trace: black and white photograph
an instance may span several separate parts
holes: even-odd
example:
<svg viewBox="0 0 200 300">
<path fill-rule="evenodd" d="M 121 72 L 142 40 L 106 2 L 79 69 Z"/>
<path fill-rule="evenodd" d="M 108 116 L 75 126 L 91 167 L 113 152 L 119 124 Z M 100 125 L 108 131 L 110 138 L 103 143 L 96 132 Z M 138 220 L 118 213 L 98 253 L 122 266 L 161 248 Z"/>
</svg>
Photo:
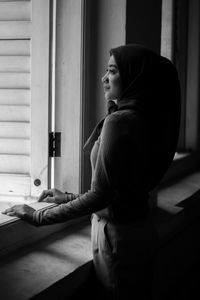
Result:
<svg viewBox="0 0 200 300">
<path fill-rule="evenodd" d="M 0 0 L 0 300 L 200 300 L 200 87 L 200 1 L 196 0 Z"/>
</svg>

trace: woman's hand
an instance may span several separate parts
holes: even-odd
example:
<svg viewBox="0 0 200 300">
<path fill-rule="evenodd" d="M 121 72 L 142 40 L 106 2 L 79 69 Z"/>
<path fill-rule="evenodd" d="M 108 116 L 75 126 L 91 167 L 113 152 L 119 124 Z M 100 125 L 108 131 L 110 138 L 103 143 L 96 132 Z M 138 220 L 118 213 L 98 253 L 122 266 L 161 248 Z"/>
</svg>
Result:
<svg viewBox="0 0 200 300">
<path fill-rule="evenodd" d="M 38 202 L 42 202 L 53 203 L 59 204 L 66 203 L 67 201 L 67 194 L 64 193 L 56 189 L 51 189 L 47 190 L 44 190 L 39 197 Z"/>
<path fill-rule="evenodd" d="M 32 224 L 33 224 L 33 214 L 35 210 L 31 207 L 25 204 L 18 204 L 20 205 L 15 205 L 9 208 L 2 212 L 2 213 L 7 215 L 10 216 L 15 216 Z"/>
</svg>

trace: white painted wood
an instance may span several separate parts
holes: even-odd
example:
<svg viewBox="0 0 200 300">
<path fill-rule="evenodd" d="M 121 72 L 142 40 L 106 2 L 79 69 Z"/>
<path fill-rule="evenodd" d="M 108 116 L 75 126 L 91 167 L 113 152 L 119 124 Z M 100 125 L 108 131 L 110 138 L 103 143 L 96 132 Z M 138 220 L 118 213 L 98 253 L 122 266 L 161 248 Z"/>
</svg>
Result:
<svg viewBox="0 0 200 300">
<path fill-rule="evenodd" d="M 4 104 L 9 105 L 30 105 L 30 90 L 28 89 L 0 89 L 0 105 Z"/>
<path fill-rule="evenodd" d="M 5 154 L 17 154 L 30 155 L 30 139 L 22 139 L 14 138 L 16 139 L 6 138 L 0 138 L 0 153 Z"/>
<path fill-rule="evenodd" d="M 58 189 L 71 191 L 75 193 L 79 191 L 80 145 L 80 138 L 81 118 L 80 114 L 81 102 L 81 97 L 80 90 L 81 84 L 80 80 L 81 48 L 81 35 L 82 31 L 81 0 L 76 1 L 72 0 L 67 1 L 63 0 L 59 0 L 57 3 L 57 32 L 56 43 L 57 47 L 56 52 L 56 76 L 55 94 L 56 104 L 55 108 L 56 120 L 56 131 L 62 131 L 61 157 L 55 159 L 55 185 Z"/>
<path fill-rule="evenodd" d="M 161 34 L 161 55 L 171 60 L 172 59 L 173 39 L 173 0 L 162 0 L 162 15 Z"/>
<path fill-rule="evenodd" d="M 29 122 L 30 120 L 30 107 L 28 106 L 6 105 L 0 105 L 0 122 L 4 121 L 21 122 Z"/>
<path fill-rule="evenodd" d="M 12 1 L 17 2 L 21 2 L 22 0 L 4 0 L 0 0 L 0 2 L 14 2 Z M 26 2 L 35 1 L 33 0 L 24 0 L 22 1 L 28 1 Z"/>
<path fill-rule="evenodd" d="M 22 89 L 28 89 L 31 87 L 30 82 L 30 73 L 8 73 L 3 72 L 1 73 L 0 74 L 0 89 L 3 88 L 3 89 L 7 88 Z"/>
<path fill-rule="evenodd" d="M 30 123 L 26 123 L 8 122 L 1 122 L 0 127 L 0 138 L 23 138 L 28 139 L 30 136 Z"/>
<path fill-rule="evenodd" d="M 30 20 L 30 2 L 26 1 L 20 1 L 14 2 L 16 1 L 8 2 L 1 2 L 0 0 L 0 20 L 18 21 L 16 20 L 25 21 Z"/>
<path fill-rule="evenodd" d="M 21 155 L 12 155 L 0 154 L 0 167 L 1 173 L 25 174 L 29 174 L 30 170 L 30 158 L 29 156 Z"/>
<path fill-rule="evenodd" d="M 28 21 L 11 21 L 13 22 L 5 21 L 0 21 L 0 39 L 26 39 L 30 38 L 31 34 L 31 23 Z"/>
<path fill-rule="evenodd" d="M 32 47 L 31 51 L 32 55 L 31 62 L 31 195 L 38 195 L 45 189 L 47 189 L 48 181 L 48 131 L 49 121 L 48 117 L 49 111 L 48 107 L 49 99 L 49 23 L 49 0 L 34 0 L 32 3 L 32 39 L 31 43 Z M 38 186 L 34 185 L 34 179 L 40 179 L 42 185 Z"/>
<path fill-rule="evenodd" d="M 23 195 L 27 196 L 30 195 L 30 177 L 29 175 L 17 174 L 0 174 L 0 184 L 1 192 L 0 201 L 6 201 L 7 199 L 6 195 Z M 11 200 L 11 203 L 16 200 L 17 197 L 8 200 Z"/>
<path fill-rule="evenodd" d="M 30 40 L 0 40 L 0 55 L 20 55 L 29 56 L 30 54 Z"/>
<path fill-rule="evenodd" d="M 30 72 L 30 56 L 0 56 L 0 72 Z"/>
<path fill-rule="evenodd" d="M 48 140 L 48 94 L 49 71 L 48 67 L 49 61 L 49 0 L 35 0 L 31 1 L 0 1 L 0 156 L 1 160 L 0 165 L 0 172 L 4 172 L 9 173 L 13 172 L 22 174 L 24 172 L 32 176 L 31 184 L 33 189 L 29 185 L 29 193 L 34 194 L 39 194 L 42 190 L 47 188 Z M 40 179 L 42 183 L 40 187 L 35 187 L 33 183 L 36 178 Z M 0 182 L 0 194 L 2 191 L 2 186 Z M 6 179 L 12 181 L 11 176 Z M 31 158 L 26 154 L 31 154 Z M 5 155 L 6 153 L 11 155 Z"/>
<path fill-rule="evenodd" d="M 0 190 L 0 194 L 9 192 L 10 188 L 13 192 L 30 193 L 30 178 L 28 183 L 25 179 L 24 175 L 16 179 L 16 175 L 10 174 L 9 176 L 2 173 L 30 173 L 30 157 L 27 155 L 30 154 L 30 142 L 28 138 L 30 138 L 30 50 L 31 24 L 30 22 L 31 12 L 30 1 L 0 1 L 0 169 L 1 175 Z"/>
<path fill-rule="evenodd" d="M 50 67 L 50 75 L 51 73 L 50 80 L 50 116 L 49 116 L 51 121 L 49 130 L 52 132 L 55 132 L 55 108 L 56 104 L 55 97 L 55 81 L 56 71 L 55 73 L 56 65 L 56 32 L 57 28 L 56 24 L 57 16 L 57 0 L 52 0 L 51 5 L 52 3 L 52 10 L 51 8 L 52 13 L 51 22 L 51 46 Z M 54 188 L 55 186 L 55 160 L 54 158 L 50 158 L 50 162 L 49 183 L 49 187 Z"/>
</svg>

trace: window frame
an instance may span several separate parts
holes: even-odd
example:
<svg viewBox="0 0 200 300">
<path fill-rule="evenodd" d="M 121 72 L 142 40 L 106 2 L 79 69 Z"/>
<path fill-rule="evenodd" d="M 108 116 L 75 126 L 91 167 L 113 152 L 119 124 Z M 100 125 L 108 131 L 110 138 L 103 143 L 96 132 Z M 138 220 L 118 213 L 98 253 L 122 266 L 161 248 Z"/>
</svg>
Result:
<svg viewBox="0 0 200 300">
<path fill-rule="evenodd" d="M 101 86 L 96 90 L 96 85 L 101 85 L 101 77 L 107 64 L 109 49 L 114 45 L 125 43 L 125 27 L 126 5 L 126 0 L 121 0 L 117 5 L 115 0 L 108 1 L 102 0 L 97 5 L 96 1 L 84 0 L 79 0 L 79 6 L 77 10 L 76 16 L 79 20 L 78 34 L 81 42 L 79 52 L 79 58 L 81 63 L 79 70 L 81 77 L 76 89 L 80 89 L 80 99 L 78 99 L 77 107 L 80 109 L 80 121 L 78 130 L 79 134 L 79 154 L 75 155 L 74 161 L 79 156 L 76 172 L 77 175 L 71 180 L 71 186 L 76 185 L 72 192 L 77 192 L 86 191 L 88 187 L 82 179 L 84 172 L 89 171 L 85 164 L 83 168 L 83 160 L 85 155 L 82 148 L 85 141 L 90 133 L 90 130 L 102 115 L 104 115 L 106 104 L 102 99 L 103 94 L 103 90 Z M 66 223 L 55 225 L 36 228 L 16 218 L 12 222 L 8 222 L 5 226 L 0 226 L 0 248 L 0 253 L 6 253 L 31 242 L 35 242 L 43 236 L 67 226 L 80 222 L 83 218 L 76 219 Z M 60 5 L 59 10 L 66 9 L 66 2 L 74 4 L 74 0 L 58 0 L 51 0 L 51 10 L 55 2 Z M 62 73 L 63 70 L 57 65 L 57 69 L 51 66 L 51 70 Z M 89 119 L 98 102 L 98 104 L 93 121 Z M 109 34 L 113 37 L 110 39 L 108 34 L 105 38 L 105 25 L 109 30 Z M 69 149 L 65 147 L 61 149 L 61 156 L 63 151 L 68 151 L 68 157 L 70 157 Z M 64 185 L 60 186 L 61 190 L 68 187 L 64 178 Z M 65 77 L 64 71 L 59 80 L 63 81 Z M 87 64 L 92 56 L 92 62 L 88 68 Z M 113 12 L 113 19 L 109 14 L 110 8 Z M 90 27 L 92 21 L 95 21 L 96 26 Z M 57 26 L 61 25 L 61 20 L 57 19 Z M 63 134 L 61 144 L 67 135 Z M 74 36 L 75 35 L 71 34 L 72 43 L 73 45 Z M 90 35 L 95 38 L 95 46 Z M 92 89 L 91 93 L 88 90 L 88 84 Z M 64 101 L 65 97 L 61 94 L 61 100 Z M 69 18 L 74 18 L 73 14 L 69 14 Z M 67 62 L 61 59 L 60 64 Z M 98 60 L 99 64 L 91 65 Z M 64 32 L 60 32 L 62 42 L 62 36 Z M 91 78 L 95 79 L 91 85 Z M 88 120 L 90 120 L 90 126 L 88 128 Z M 96 19 L 93 15 L 95 9 Z M 60 48 L 64 46 L 61 41 Z M 87 162 L 89 160 L 88 155 L 86 155 Z M 85 219 L 90 222 L 87 215 Z M 65 146 L 70 145 L 65 141 Z M 67 114 L 71 113 L 69 108 Z M 70 56 L 70 52 L 65 54 Z M 59 79 L 56 74 L 55 79 Z M 99 105 L 101 106 L 99 115 Z M 73 169 L 68 168 L 68 172 Z M 89 108 L 89 115 L 87 109 L 84 108 Z M 71 98 L 71 106 L 73 102 Z M 116 28 L 121 29 L 116 31 Z M 94 101 L 95 97 L 98 100 Z M 89 48 L 91 51 L 87 52 Z M 8 236 L 12 238 L 7 239 Z M 97 46 L 99 47 L 97 52 Z M 59 157 L 55 159 L 59 160 Z M 64 174 L 62 172 L 60 176 Z"/>
<path fill-rule="evenodd" d="M 197 153 L 199 150 L 199 144 L 198 139 L 199 135 L 198 130 L 199 125 L 198 120 L 199 115 L 198 108 L 199 89 L 198 85 L 199 77 L 199 56 L 198 54 L 200 50 L 199 42 L 200 38 L 199 29 L 197 25 L 200 23 L 199 6 L 198 1 L 194 0 L 190 1 L 186 0 L 174 0 L 166 1 L 164 0 L 162 9 L 166 9 L 167 11 L 164 21 L 169 23 L 164 33 L 166 34 L 169 43 L 167 51 L 162 51 L 162 43 L 161 46 L 161 54 L 164 53 L 170 58 L 177 68 L 179 76 L 181 88 L 181 119 L 179 139 L 177 149 L 178 153 L 186 153 L 185 157 L 181 159 L 182 166 L 186 160 L 185 166 L 186 170 L 188 166 L 187 162 L 189 154 L 197 158 L 197 166 L 199 162 L 199 157 Z M 163 10 L 161 14 L 166 14 Z M 176 157 L 174 160 L 176 166 Z M 161 37 L 161 44 L 162 42 L 162 35 Z"/>
<path fill-rule="evenodd" d="M 46 237 L 53 233 L 61 230 L 66 227 L 71 226 L 85 219 L 89 221 L 88 216 L 67 222 L 68 223 L 56 224 L 51 226 L 35 227 L 25 222 L 18 218 L 6 216 L 4 223 L 0 223 L 0 256 L 2 256 L 31 243 L 34 243 L 42 238 Z M 45 87 L 49 86 L 50 90 L 48 92 L 52 100 L 53 97 L 53 83 L 56 75 L 52 74 L 52 72 L 59 72 L 60 70 L 51 65 L 57 63 L 52 56 L 56 54 L 52 52 L 52 48 L 47 50 L 50 51 L 51 57 L 48 56 L 49 67 L 51 72 L 50 81 L 48 80 Z M 77 36 L 82 44 L 82 36 L 81 38 L 83 22 L 83 2 L 79 0 L 76 6 L 77 10 L 75 14 L 79 21 Z M 52 42 L 52 27 L 56 24 L 53 24 L 56 20 L 52 10 L 56 8 L 59 3 L 55 0 L 45 0 L 49 2 L 49 10 L 51 21 L 47 24 L 50 26 L 51 44 Z M 74 1 L 72 0 L 67 1 L 63 0 L 59 0 L 60 10 L 62 10 L 62 5 L 69 4 L 73 5 Z M 50 165 L 51 161 L 49 157 L 48 158 L 47 144 L 44 150 L 44 154 Z M 36 131 L 32 133 L 34 137 L 40 130 L 41 123 L 36 124 Z M 81 100 L 81 85 L 77 85 L 76 92 L 78 88 L 80 93 L 78 101 L 80 106 Z M 37 171 L 33 165 L 32 172 L 33 178 L 37 178 Z M 71 21 L 75 21 L 73 15 L 68 13 L 68 17 Z M 34 62 L 43 58 L 38 56 L 38 52 L 34 58 Z M 37 143 L 34 147 L 34 151 L 36 151 L 36 156 L 39 154 L 37 149 L 38 145 Z M 46 112 L 46 114 L 52 114 L 51 107 L 50 105 L 49 108 Z M 73 34 L 68 38 L 68 43 L 70 43 L 70 38 L 73 45 Z M 39 85 L 37 78 L 33 78 L 34 84 Z M 79 55 L 81 61 L 82 49 L 80 45 Z M 27 201 L 27 203 L 34 207 L 39 202 L 31 204 L 32 203 Z M 40 85 L 35 95 L 36 98 L 40 92 Z M 47 175 L 47 169 L 45 165 L 43 172 Z M 50 188 L 53 183 L 49 180 L 48 188 Z M 62 74 L 61 79 L 63 85 L 64 74 Z M 81 127 L 79 123 L 78 128 L 79 133 L 81 131 Z M 77 177 L 73 182 L 74 186 L 77 182 Z M 13 199 L 17 200 L 22 199 L 15 196 Z M 38 205 L 37 209 L 43 209 L 42 206 Z M 71 52 L 64 53 L 69 57 Z M 46 204 L 45 207 L 50 207 L 52 204 Z M 51 165 L 48 174 L 50 180 L 50 175 Z M 60 26 L 59 20 L 57 20 L 57 26 Z M 81 69 L 79 66 L 78 72 L 81 74 Z M 49 123 L 48 121 L 48 128 L 52 129 Z M 44 186 L 40 189 L 47 189 Z M 35 47 L 37 43 L 37 40 L 35 40 Z M 70 102 L 71 107 L 74 102 Z M 35 196 L 33 199 L 28 199 L 35 201 Z M 48 138 L 48 129 L 46 134 Z M 78 174 L 80 170 L 78 165 Z M 63 47 L 62 43 L 59 47 Z M 71 121 L 75 123 L 75 119 Z M 81 163 L 78 159 L 78 164 Z M 35 186 L 32 187 L 35 191 Z M 42 2 L 39 0 L 32 0 L 37 1 Z M 79 146 L 78 147 L 78 151 L 80 151 Z M 77 159 L 75 156 L 73 160 Z M 78 189 L 79 185 L 75 187 Z M 78 133 L 78 139 L 80 136 Z M 73 136 L 72 139 L 76 139 Z M 60 62 L 62 65 L 63 61 Z M 68 115 L 70 112 L 69 108 Z M 67 150 L 69 155 L 69 151 Z"/>
<path fill-rule="evenodd" d="M 199 107 L 198 103 L 199 97 L 199 77 L 200 69 L 199 71 L 200 34 L 199 30 L 200 20 L 200 16 L 199 12 L 200 8 L 199 4 L 197 0 L 187 1 L 189 0 L 176 0 L 174 4 L 174 41 L 173 52 L 174 62 L 177 67 L 179 75 L 181 87 L 182 105 L 182 111 L 180 132 L 178 148 L 178 151 L 183 152 L 191 153 L 199 151 L 199 141 L 198 143 L 199 135 L 198 130 L 199 124 L 198 120 L 199 114 Z"/>
<path fill-rule="evenodd" d="M 26 91 L 27 103 L 29 104 L 30 116 L 29 120 L 30 128 L 30 152 L 26 155 L 24 155 L 27 159 L 29 167 L 29 174 L 2 173 L 0 175 L 1 182 L 0 191 L 0 201 L 12 201 L 12 196 L 14 202 L 16 197 L 22 201 L 26 201 L 26 199 L 37 196 L 45 189 L 47 189 L 48 169 L 48 132 L 49 122 L 48 118 L 49 96 L 49 10 L 50 0 L 46 0 L 42 1 L 38 0 L 33 0 L 31 1 L 24 1 L 28 5 L 23 6 L 23 2 L 1 2 L 6 13 L 7 9 L 9 14 L 12 7 L 15 9 L 17 15 L 20 8 L 24 8 L 30 15 L 30 20 L 22 21 L 15 20 L 11 22 L 9 20 L 3 21 L 3 25 L 7 26 L 8 22 L 13 23 L 7 34 L 4 35 L 3 28 L 1 33 L 3 38 L 10 40 L 15 39 L 18 41 L 29 40 L 30 44 L 30 53 L 26 54 L 30 59 L 30 73 L 23 71 L 29 77 L 28 88 L 26 86 L 22 89 L 21 85 L 19 88 Z M 28 30 L 15 30 L 14 26 L 23 28 L 24 24 L 26 24 Z M 34 184 L 35 179 L 41 180 L 39 185 Z M 41 45 L 41 41 L 44 41 L 42 48 L 37 45 Z M 43 27 L 43 31 L 39 29 Z M 9 181 L 9 185 L 5 184 Z M 22 18 L 24 17 L 22 12 Z"/>
<path fill-rule="evenodd" d="M 200 3 L 196 0 L 171 0 L 169 1 L 164 1 L 166 5 L 171 11 L 171 31 L 169 30 L 171 46 L 168 53 L 172 54 L 170 58 L 177 68 L 179 76 L 181 88 L 181 119 L 179 139 L 177 148 L 177 152 L 172 163 L 161 182 L 159 186 L 162 190 L 162 186 L 168 186 L 181 177 L 182 177 L 199 169 L 200 165 L 200 152 L 198 139 L 199 135 L 198 129 L 199 125 L 198 119 L 199 115 L 199 107 L 198 103 L 199 97 L 199 87 L 198 83 L 200 75 L 199 59 L 200 45 L 200 33 L 198 23 L 200 26 Z"/>
</svg>

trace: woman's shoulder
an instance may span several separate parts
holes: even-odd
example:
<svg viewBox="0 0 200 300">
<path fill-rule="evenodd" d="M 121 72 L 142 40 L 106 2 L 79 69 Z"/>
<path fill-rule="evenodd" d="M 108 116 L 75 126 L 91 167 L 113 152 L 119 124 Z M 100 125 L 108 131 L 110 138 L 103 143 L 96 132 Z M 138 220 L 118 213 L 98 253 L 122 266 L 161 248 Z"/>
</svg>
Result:
<svg viewBox="0 0 200 300">
<path fill-rule="evenodd" d="M 138 122 L 140 120 L 140 116 L 139 115 L 136 111 L 127 109 L 128 110 L 120 110 L 113 113 L 107 116 L 105 120 L 105 123 L 113 123 L 118 124 L 134 122 Z"/>
<path fill-rule="evenodd" d="M 139 114 L 135 111 L 131 110 L 121 110 L 113 113 L 107 116 L 104 123 L 103 127 L 102 134 L 106 134 L 107 133 L 112 134 L 116 133 L 121 136 L 123 135 L 127 136 L 129 135 L 134 136 L 138 134 L 139 133 L 143 132 L 144 128 L 144 123 L 142 119 Z"/>
<path fill-rule="evenodd" d="M 118 140 L 120 141 L 125 138 L 132 139 L 138 139 L 139 136 L 145 136 L 145 124 L 143 118 L 136 111 L 126 110 L 122 110 L 113 113 L 107 116 L 104 122 L 103 128 L 102 129 L 101 136 L 107 139 L 116 140 L 114 141 Z"/>
</svg>

